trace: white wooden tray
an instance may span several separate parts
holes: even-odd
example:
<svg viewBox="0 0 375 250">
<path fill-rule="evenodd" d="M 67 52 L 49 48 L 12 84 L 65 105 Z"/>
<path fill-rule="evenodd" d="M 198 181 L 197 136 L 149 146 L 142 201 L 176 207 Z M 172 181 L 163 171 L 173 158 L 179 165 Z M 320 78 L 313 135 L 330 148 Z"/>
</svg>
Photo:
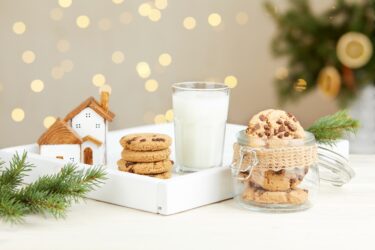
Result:
<svg viewBox="0 0 375 250">
<path fill-rule="evenodd" d="M 120 158 L 121 146 L 118 141 L 124 134 L 149 132 L 169 134 L 173 139 L 174 135 L 173 123 L 160 125 L 146 126 L 114 131 L 109 133 L 108 138 L 108 149 L 107 180 L 99 189 L 90 193 L 87 197 L 97 200 L 123 206 L 165 215 L 169 215 L 212 203 L 231 198 L 233 197 L 233 193 L 229 166 L 232 156 L 232 146 L 236 139 L 235 134 L 245 127 L 242 126 L 227 124 L 224 154 L 223 166 L 198 172 L 181 175 L 176 174 L 170 179 L 164 180 L 123 172 L 117 170 L 116 161 Z M 66 162 L 61 160 L 43 157 L 39 155 L 38 145 L 33 144 L 16 147 L 8 148 L 0 150 L 0 158 L 4 161 L 9 161 L 15 152 L 21 153 L 24 151 L 28 151 L 28 161 L 37 166 L 26 180 L 28 182 L 35 180 L 38 176 L 48 174 L 56 173 Z M 79 164 L 80 168 L 90 167 L 84 164 Z M 172 148 L 172 159 L 174 159 L 174 145 Z"/>
</svg>

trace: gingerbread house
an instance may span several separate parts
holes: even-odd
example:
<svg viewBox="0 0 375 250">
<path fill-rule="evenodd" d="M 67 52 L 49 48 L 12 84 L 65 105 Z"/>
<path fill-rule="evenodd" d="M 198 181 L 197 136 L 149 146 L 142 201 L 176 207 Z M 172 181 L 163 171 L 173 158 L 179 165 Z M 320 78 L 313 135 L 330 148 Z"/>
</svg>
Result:
<svg viewBox="0 0 375 250">
<path fill-rule="evenodd" d="M 115 115 L 109 109 L 109 91 L 101 91 L 101 98 L 100 102 L 96 101 L 92 96 L 86 100 L 65 116 L 64 120 L 59 119 L 39 138 L 38 143 L 40 146 L 40 154 L 45 156 L 68 160 L 74 162 L 80 162 L 91 165 L 96 164 L 105 164 L 107 151 L 106 147 L 107 143 L 108 123 L 112 121 Z"/>
</svg>

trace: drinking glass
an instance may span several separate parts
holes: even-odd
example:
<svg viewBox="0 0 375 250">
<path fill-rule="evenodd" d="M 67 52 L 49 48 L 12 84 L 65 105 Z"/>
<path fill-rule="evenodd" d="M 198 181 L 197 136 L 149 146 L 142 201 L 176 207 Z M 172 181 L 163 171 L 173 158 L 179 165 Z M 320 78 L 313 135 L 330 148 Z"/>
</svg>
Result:
<svg viewBox="0 0 375 250">
<path fill-rule="evenodd" d="M 225 130 L 228 112 L 230 90 L 225 84 L 206 82 L 182 82 L 173 85 L 173 105 L 174 115 L 175 137 L 176 170 L 180 172 L 190 172 L 202 170 L 222 165 L 223 152 L 225 135 Z"/>
</svg>

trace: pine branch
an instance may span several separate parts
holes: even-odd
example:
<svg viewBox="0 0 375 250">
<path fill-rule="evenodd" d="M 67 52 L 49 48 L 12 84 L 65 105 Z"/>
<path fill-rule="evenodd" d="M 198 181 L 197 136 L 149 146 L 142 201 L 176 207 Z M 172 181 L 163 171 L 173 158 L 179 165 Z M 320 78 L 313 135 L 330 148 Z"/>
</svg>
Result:
<svg viewBox="0 0 375 250">
<path fill-rule="evenodd" d="M 24 217 L 29 214 L 53 215 L 56 218 L 64 218 L 68 209 L 72 203 L 77 202 L 85 198 L 85 195 L 100 185 L 105 179 L 105 170 L 101 167 L 93 167 L 86 170 L 80 170 L 73 164 L 67 164 L 56 174 L 43 176 L 39 178 L 34 182 L 28 185 L 21 187 L 23 179 L 26 175 L 26 172 L 31 170 L 34 166 L 26 162 L 27 156 L 25 152 L 20 158 L 16 153 L 13 158 L 8 169 L 2 170 L 0 178 L 0 219 L 9 222 L 22 222 Z"/>
<path fill-rule="evenodd" d="M 326 116 L 321 118 L 314 122 L 312 126 L 306 130 L 313 133 L 317 141 L 318 142 L 331 145 L 334 144 L 335 140 L 342 138 L 347 134 L 356 133 L 360 126 L 359 121 L 354 119 L 349 116 L 346 110 L 342 110 L 332 115 Z"/>
</svg>

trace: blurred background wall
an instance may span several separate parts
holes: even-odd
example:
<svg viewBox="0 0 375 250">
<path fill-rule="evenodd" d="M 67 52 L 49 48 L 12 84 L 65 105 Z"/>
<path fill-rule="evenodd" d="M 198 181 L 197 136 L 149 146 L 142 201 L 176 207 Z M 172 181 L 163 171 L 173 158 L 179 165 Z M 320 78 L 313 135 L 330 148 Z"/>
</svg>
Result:
<svg viewBox="0 0 375 250">
<path fill-rule="evenodd" d="M 275 60 L 270 53 L 269 44 L 276 27 L 263 8 L 263 1 L 233 0 L 191 0 L 187 1 L 167 0 L 146 1 L 132 0 L 1 0 L 0 9 L 0 147 L 35 142 L 41 133 L 58 117 L 62 117 L 90 95 L 98 97 L 98 87 L 105 83 L 112 87 L 111 108 L 118 116 L 111 125 L 112 130 L 128 127 L 169 121 L 171 117 L 171 84 L 180 81 L 195 80 L 226 81 L 232 88 L 229 122 L 243 124 L 257 111 L 278 105 L 273 80 L 277 71 L 284 65 L 283 61 Z M 296 114 L 305 126 L 322 115 L 334 112 L 337 108 L 334 102 L 316 91 L 306 96 L 297 103 L 289 104 L 283 108 Z M 314 10 L 318 11 L 330 5 L 331 1 L 313 0 Z M 281 11 L 287 4 L 286 0 L 273 1 Z"/>
</svg>

